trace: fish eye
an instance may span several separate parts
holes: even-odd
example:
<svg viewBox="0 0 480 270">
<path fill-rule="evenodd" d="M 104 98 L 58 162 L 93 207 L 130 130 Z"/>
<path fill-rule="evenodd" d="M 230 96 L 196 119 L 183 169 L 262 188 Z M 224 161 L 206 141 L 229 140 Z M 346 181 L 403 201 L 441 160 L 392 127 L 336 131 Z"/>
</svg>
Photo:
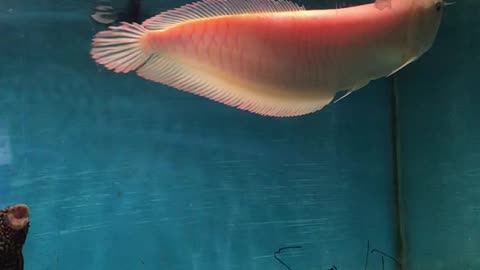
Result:
<svg viewBox="0 0 480 270">
<path fill-rule="evenodd" d="M 437 12 L 441 11 L 442 7 L 442 2 L 437 2 L 435 5 L 435 7 L 437 11 Z"/>
</svg>

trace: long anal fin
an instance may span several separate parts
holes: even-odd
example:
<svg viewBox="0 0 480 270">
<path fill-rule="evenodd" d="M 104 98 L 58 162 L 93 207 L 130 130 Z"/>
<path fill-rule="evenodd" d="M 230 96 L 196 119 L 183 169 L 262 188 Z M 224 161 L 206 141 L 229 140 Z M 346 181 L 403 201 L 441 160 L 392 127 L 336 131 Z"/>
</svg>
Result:
<svg viewBox="0 0 480 270">
<path fill-rule="evenodd" d="M 137 74 L 142 77 L 184 91 L 216 101 L 235 108 L 266 116 L 279 117 L 288 117 L 304 115 L 314 112 L 321 109 L 326 105 L 330 103 L 334 96 L 320 92 L 315 96 L 307 98 L 294 92 L 287 95 L 276 95 L 271 93 L 271 91 L 264 91 L 255 84 L 252 84 L 235 82 L 225 76 L 219 76 L 218 72 L 213 73 L 212 71 L 194 67 L 188 63 L 172 57 L 159 55 L 155 55 L 147 61 L 147 63 L 137 70 Z"/>
</svg>

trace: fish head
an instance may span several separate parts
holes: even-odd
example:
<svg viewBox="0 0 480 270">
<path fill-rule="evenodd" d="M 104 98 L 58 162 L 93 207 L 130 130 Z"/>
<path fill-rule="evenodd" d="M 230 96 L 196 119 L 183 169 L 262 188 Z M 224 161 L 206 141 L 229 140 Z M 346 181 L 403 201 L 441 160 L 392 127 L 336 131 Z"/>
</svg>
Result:
<svg viewBox="0 0 480 270">
<path fill-rule="evenodd" d="M 409 46 L 413 53 L 412 57 L 416 57 L 417 58 L 423 54 L 431 48 L 436 38 L 442 19 L 444 10 L 447 3 L 443 0 L 412 0 L 412 19 L 409 30 Z"/>
<path fill-rule="evenodd" d="M 25 242 L 30 224 L 29 219 L 29 209 L 27 205 L 21 204 L 8 207 L 0 211 L 0 258 L 9 258 L 16 259 L 15 256 L 20 256 L 22 251 L 23 246 Z"/>
</svg>

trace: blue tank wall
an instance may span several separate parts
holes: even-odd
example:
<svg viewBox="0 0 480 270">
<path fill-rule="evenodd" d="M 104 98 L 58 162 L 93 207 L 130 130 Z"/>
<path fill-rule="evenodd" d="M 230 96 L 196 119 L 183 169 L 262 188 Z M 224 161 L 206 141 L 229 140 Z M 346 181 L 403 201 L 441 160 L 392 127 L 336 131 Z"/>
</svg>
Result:
<svg viewBox="0 0 480 270">
<path fill-rule="evenodd" d="M 479 2 L 475 0 L 464 0 L 446 8 L 445 17 L 436 44 L 429 54 L 417 63 L 399 73 L 399 104 L 401 151 L 402 184 L 404 220 L 408 221 L 405 225 L 407 269 L 480 269 L 480 261 L 480 120 L 479 92 L 480 35 Z"/>
<path fill-rule="evenodd" d="M 391 101 L 389 81 L 377 81 L 339 103 L 313 115 L 292 119 L 263 118 L 236 110 L 129 75 L 114 74 L 96 66 L 89 56 L 90 38 L 102 28 L 90 22 L 92 1 L 10 1 L 0 3 L 0 29 L 3 34 L 0 46 L 0 207 L 15 203 L 29 203 L 32 213 L 32 227 L 25 247 L 26 269 L 284 269 L 271 255 L 281 246 L 302 245 L 304 249 L 285 252 L 282 256 L 292 269 L 327 269 L 335 265 L 339 269 L 357 269 L 364 266 L 367 240 L 371 247 L 396 255 L 395 187 L 393 183 Z M 436 269 L 447 269 L 455 262 L 472 263 L 478 250 L 478 237 L 473 231 L 478 222 L 478 205 L 475 192 L 475 141 L 475 115 L 479 114 L 475 106 L 474 64 L 479 58 L 474 52 L 478 40 L 471 37 L 475 31 L 474 1 L 470 1 L 449 10 L 439 41 L 429 54 L 400 74 L 400 108 L 402 184 L 404 218 L 410 220 L 404 229 L 408 234 L 408 257 L 413 270 L 446 260 Z M 381 269 L 380 256 L 370 256 L 370 269 Z M 149 1 L 144 6 L 149 12 L 162 7 Z M 393 269 L 394 263 L 386 260 L 386 266 Z M 169 0 L 168 8 L 178 5 Z"/>
</svg>

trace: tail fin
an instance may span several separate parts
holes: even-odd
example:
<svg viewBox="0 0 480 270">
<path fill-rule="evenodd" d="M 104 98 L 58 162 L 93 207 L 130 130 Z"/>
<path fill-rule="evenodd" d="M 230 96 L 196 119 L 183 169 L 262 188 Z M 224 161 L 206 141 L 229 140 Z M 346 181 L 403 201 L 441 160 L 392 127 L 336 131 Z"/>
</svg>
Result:
<svg viewBox="0 0 480 270">
<path fill-rule="evenodd" d="M 93 39 L 91 53 L 96 62 L 103 65 L 108 69 L 113 70 L 119 73 L 126 73 L 138 68 L 146 62 L 150 56 L 150 54 L 143 51 L 140 42 L 142 38 L 147 30 L 143 26 L 136 23 L 131 24 L 122 22 L 120 26 L 110 26 L 108 30 L 97 33 Z"/>
</svg>

